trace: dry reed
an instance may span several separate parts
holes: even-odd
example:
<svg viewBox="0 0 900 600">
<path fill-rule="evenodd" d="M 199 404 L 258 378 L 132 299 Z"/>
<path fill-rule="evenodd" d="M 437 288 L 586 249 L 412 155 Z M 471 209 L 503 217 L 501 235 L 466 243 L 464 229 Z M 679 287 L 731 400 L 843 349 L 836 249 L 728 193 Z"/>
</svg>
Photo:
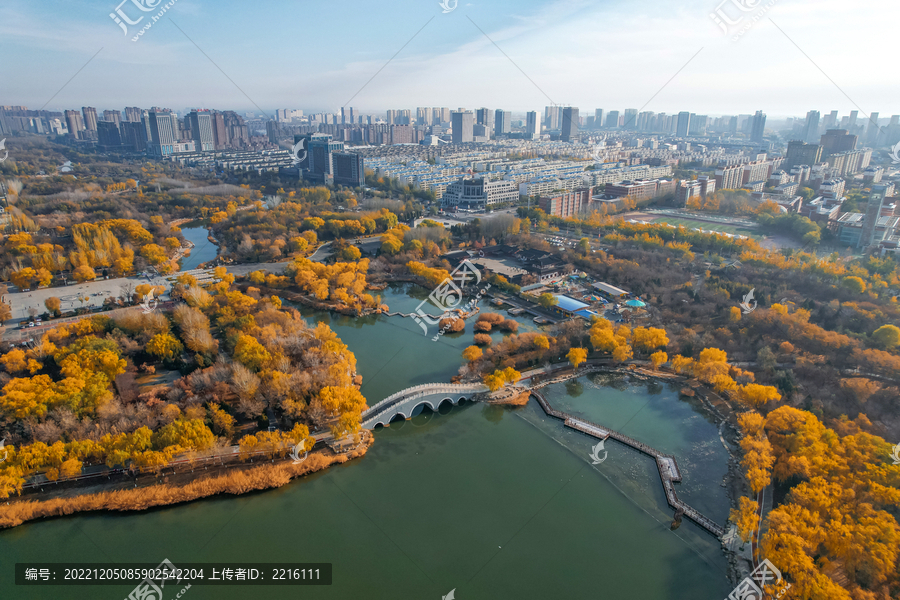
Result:
<svg viewBox="0 0 900 600">
<path fill-rule="evenodd" d="M 341 464 L 365 454 L 371 442 L 371 437 L 369 442 L 345 455 L 335 455 L 318 452 L 310 455 L 303 463 L 297 464 L 290 462 L 263 465 L 198 479 L 185 485 L 158 484 L 142 488 L 106 491 L 69 497 L 44 500 L 24 500 L 0 506 L 0 528 L 10 528 L 35 519 L 69 515 L 80 512 L 103 510 L 118 511 L 137 511 L 159 506 L 182 503 L 220 494 L 238 495 L 253 491 L 282 487 L 294 478 L 319 471 L 335 464 Z"/>
</svg>

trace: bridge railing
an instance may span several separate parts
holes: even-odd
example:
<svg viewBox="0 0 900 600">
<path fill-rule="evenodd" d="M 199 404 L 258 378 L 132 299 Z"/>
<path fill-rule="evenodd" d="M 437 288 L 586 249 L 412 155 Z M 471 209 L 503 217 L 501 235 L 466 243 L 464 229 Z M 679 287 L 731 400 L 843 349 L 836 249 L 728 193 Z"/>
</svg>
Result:
<svg viewBox="0 0 900 600">
<path fill-rule="evenodd" d="M 364 421 L 378 414 L 390 406 L 411 399 L 414 395 L 420 397 L 426 395 L 445 393 L 472 392 L 482 391 L 488 388 L 481 384 L 456 384 L 432 383 L 430 384 L 422 384 L 408 388 L 395 393 L 374 405 L 362 414 Z"/>
</svg>

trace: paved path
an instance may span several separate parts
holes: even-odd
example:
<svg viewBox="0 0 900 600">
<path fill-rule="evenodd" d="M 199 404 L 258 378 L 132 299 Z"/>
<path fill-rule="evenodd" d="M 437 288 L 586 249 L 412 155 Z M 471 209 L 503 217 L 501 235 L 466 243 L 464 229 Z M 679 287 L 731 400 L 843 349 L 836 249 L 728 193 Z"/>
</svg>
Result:
<svg viewBox="0 0 900 600">
<path fill-rule="evenodd" d="M 682 478 L 675 457 L 661 452 L 635 439 L 607 427 L 593 423 L 553 409 L 543 396 L 537 391 L 532 388 L 531 393 L 537 401 L 546 414 L 564 421 L 565 425 L 591 436 L 604 440 L 610 438 L 629 446 L 655 459 L 666 496 L 669 505 L 676 509 L 676 514 L 681 513 L 720 539 L 725 533 L 725 529 L 678 498 L 674 488 L 674 482 L 680 482 Z"/>
</svg>

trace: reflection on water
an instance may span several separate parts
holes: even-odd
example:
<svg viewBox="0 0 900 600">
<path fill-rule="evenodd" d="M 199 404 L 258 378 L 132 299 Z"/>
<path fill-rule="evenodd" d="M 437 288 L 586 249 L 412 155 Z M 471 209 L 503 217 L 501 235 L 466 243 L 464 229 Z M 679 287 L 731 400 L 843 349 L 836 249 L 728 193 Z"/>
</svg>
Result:
<svg viewBox="0 0 900 600">
<path fill-rule="evenodd" d="M 14 586 L 5 566 L 28 561 L 135 562 L 269 562 L 305 561 L 334 563 L 334 585 L 325 587 L 280 587 L 194 586 L 187 600 L 311 598 L 385 600 L 440 597 L 455 588 L 459 600 L 614 598 L 649 600 L 684 600 L 724 598 L 731 588 L 725 577 L 726 563 L 717 541 L 686 522 L 676 533 L 669 530 L 670 517 L 653 461 L 613 442 L 608 443 L 609 458 L 601 465 L 591 465 L 588 456 L 593 440 L 546 416 L 534 402 L 519 408 L 471 404 L 423 409 L 410 420 L 396 422 L 375 432 L 376 441 L 365 457 L 267 492 L 211 499 L 139 513 L 84 514 L 34 523 L 0 533 L 0 598 L 80 600 L 127 597 L 134 586 L 73 586 L 31 591 Z M 622 377 L 598 375 L 545 388 L 555 407 L 616 428 L 677 456 L 685 478 L 678 493 L 695 506 L 704 494 L 708 505 L 697 507 L 722 521 L 727 513 L 717 484 L 725 469 L 715 428 L 666 386 L 633 383 Z M 363 392 L 371 403 L 416 383 L 447 381 L 463 363 L 460 353 L 471 341 L 472 332 L 432 343 L 410 319 L 377 317 L 367 321 L 302 310 L 307 319 L 326 320 L 356 355 L 364 378 Z M 382 292 L 391 308 L 418 303 L 401 289 Z"/>
<path fill-rule="evenodd" d="M 181 261 L 181 266 L 180 271 L 187 271 L 195 269 L 201 264 L 215 259 L 218 253 L 218 247 L 208 240 L 209 231 L 204 227 L 190 227 L 181 229 L 182 235 L 194 244 L 190 256 L 184 257 Z"/>
</svg>

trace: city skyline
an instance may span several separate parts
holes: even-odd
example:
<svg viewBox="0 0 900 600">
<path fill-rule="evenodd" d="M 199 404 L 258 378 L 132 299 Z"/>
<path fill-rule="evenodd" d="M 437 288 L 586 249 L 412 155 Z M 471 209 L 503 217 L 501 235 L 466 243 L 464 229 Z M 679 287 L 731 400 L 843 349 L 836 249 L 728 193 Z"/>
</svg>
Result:
<svg viewBox="0 0 900 600">
<path fill-rule="evenodd" d="M 404 1 L 376 8 L 362 3 L 341 13 L 339 34 L 328 28 L 302 26 L 329 18 L 327 7 L 298 7 L 284 3 L 270 11 L 231 17 L 238 3 L 209 4 L 193 0 L 180 0 L 136 43 L 109 17 L 114 8 L 73 1 L 65 11 L 34 5 L 0 8 L 0 36 L 5 56 L 0 75 L 8 84 L 0 92 L 0 104 L 59 110 L 87 104 L 104 108 L 135 105 L 228 107 L 236 111 L 273 112 L 270 106 L 295 106 L 311 112 L 336 112 L 343 106 L 356 106 L 360 112 L 377 113 L 394 106 L 433 106 L 435 97 L 451 108 L 487 106 L 523 113 L 552 103 L 582 108 L 633 107 L 640 111 L 675 113 L 687 106 L 699 114 L 752 114 L 761 108 L 772 118 L 803 117 L 814 103 L 821 111 L 900 113 L 878 61 L 858 61 L 858 57 L 876 55 L 877 36 L 862 36 L 849 53 L 836 44 L 822 45 L 821 40 L 866 23 L 872 10 L 885 20 L 900 13 L 897 7 L 880 1 L 864 12 L 837 2 L 818 3 L 814 15 L 800 5 L 776 4 L 736 42 L 724 35 L 710 17 L 717 5 L 694 0 L 660 12 L 653 4 L 630 10 L 581 2 L 515 2 L 483 6 L 463 3 L 446 15 L 434 3 Z M 362 35 L 378 30 L 397 32 L 390 36 Z M 629 86 L 609 84 L 629 78 Z M 452 84 L 464 80 L 477 86 Z"/>
</svg>

